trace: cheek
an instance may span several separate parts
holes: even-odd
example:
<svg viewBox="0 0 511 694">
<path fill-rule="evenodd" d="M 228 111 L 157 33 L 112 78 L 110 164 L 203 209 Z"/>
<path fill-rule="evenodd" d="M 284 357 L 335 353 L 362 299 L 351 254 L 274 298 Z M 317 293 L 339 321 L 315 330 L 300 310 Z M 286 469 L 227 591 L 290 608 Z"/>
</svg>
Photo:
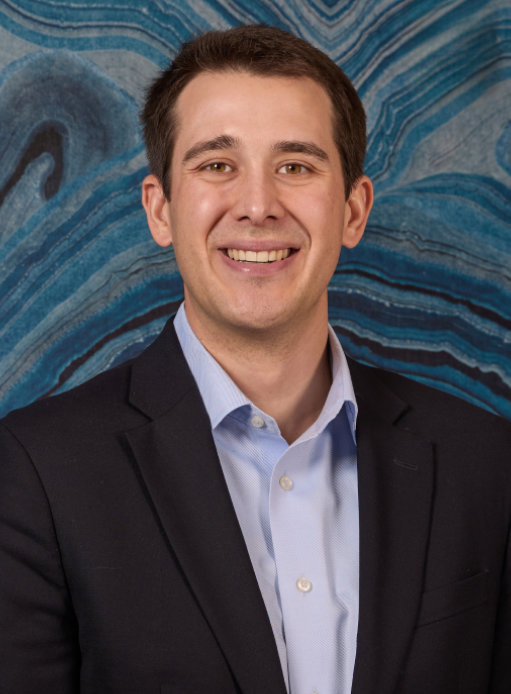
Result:
<svg viewBox="0 0 511 694">
<path fill-rule="evenodd" d="M 224 214 L 226 210 L 226 202 L 225 197 L 220 190 L 216 189 L 212 190 L 210 186 L 202 186 L 198 185 L 192 187 L 181 197 L 177 206 L 179 210 L 179 216 L 182 224 L 192 228 L 194 235 L 207 235 L 212 228 Z"/>
<path fill-rule="evenodd" d="M 321 245 L 333 248 L 340 247 L 342 240 L 344 225 L 344 205 L 339 203 L 339 199 L 332 196 L 326 199 L 309 198 L 308 200 L 304 200 L 304 218 L 311 237 L 312 242 L 319 241 Z"/>
<path fill-rule="evenodd" d="M 302 189 L 298 198 L 298 202 L 303 218 L 307 218 L 319 225 L 342 227 L 344 218 L 345 207 L 343 190 L 338 193 L 335 189 L 324 190 L 324 189 L 307 191 Z"/>
</svg>

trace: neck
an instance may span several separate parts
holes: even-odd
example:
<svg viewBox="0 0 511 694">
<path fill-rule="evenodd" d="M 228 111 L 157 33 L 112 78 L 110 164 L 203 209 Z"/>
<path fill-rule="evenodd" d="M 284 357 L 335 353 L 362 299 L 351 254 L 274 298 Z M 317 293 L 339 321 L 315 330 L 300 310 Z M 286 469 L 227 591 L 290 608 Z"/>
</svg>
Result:
<svg viewBox="0 0 511 694">
<path fill-rule="evenodd" d="M 204 323 L 188 318 L 191 326 L 198 338 L 246 396 L 260 409 L 275 419 L 284 438 L 289 444 L 297 439 L 319 416 L 329 391 L 331 383 L 331 373 L 328 349 L 328 325 L 326 306 L 323 314 L 294 330 L 284 329 L 269 331 L 250 331 L 247 335 L 240 331 L 204 330 Z"/>
</svg>

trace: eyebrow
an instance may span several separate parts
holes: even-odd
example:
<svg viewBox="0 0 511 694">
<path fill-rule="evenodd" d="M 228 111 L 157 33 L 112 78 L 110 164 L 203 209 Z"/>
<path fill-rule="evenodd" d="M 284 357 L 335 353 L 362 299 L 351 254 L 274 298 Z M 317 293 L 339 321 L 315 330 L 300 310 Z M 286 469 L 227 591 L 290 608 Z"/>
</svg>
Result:
<svg viewBox="0 0 511 694">
<path fill-rule="evenodd" d="M 184 163 L 206 152 L 225 149 L 236 149 L 239 145 L 239 139 L 226 135 L 221 135 L 212 139 L 200 142 L 194 145 L 184 153 L 183 162 Z"/>
<path fill-rule="evenodd" d="M 272 150 L 279 153 L 294 153 L 310 155 L 327 162 L 329 158 L 326 152 L 318 146 L 313 143 L 300 141 L 281 141 L 272 146 Z"/>
</svg>

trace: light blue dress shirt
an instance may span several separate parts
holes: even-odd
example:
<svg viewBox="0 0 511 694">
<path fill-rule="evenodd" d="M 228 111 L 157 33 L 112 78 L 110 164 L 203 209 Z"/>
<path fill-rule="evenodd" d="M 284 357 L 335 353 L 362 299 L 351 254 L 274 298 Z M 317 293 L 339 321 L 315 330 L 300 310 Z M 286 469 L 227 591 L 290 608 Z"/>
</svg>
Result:
<svg viewBox="0 0 511 694">
<path fill-rule="evenodd" d="M 359 540 L 357 472 L 355 434 L 357 407 L 346 359 L 333 329 L 329 327 L 332 373 L 332 384 L 320 417 L 290 446 L 281 435 L 276 421 L 253 405 L 203 346 L 190 328 L 183 304 L 176 315 L 174 325 L 187 362 L 196 381 L 211 422 L 213 436 L 223 471 L 272 627 L 289 694 L 349 694 L 351 690 L 357 638 L 359 591 Z"/>
</svg>

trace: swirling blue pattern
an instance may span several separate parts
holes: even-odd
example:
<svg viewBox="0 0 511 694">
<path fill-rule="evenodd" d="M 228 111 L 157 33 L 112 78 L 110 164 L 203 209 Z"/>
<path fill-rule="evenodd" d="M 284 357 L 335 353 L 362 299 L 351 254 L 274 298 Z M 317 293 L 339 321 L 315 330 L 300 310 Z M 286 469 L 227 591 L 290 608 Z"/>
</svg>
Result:
<svg viewBox="0 0 511 694">
<path fill-rule="evenodd" d="M 506 0 L 345 0 L 270 0 L 254 3 L 250 0 L 136 0 L 63 2 L 56 0 L 5 0 L 0 3 L 0 208 L 0 413 L 73 386 L 140 351 L 156 334 L 182 298 L 182 286 L 171 250 L 162 252 L 149 238 L 138 192 L 147 168 L 137 118 L 144 90 L 156 73 L 172 57 L 181 42 L 209 28 L 225 28 L 242 23 L 263 22 L 291 30 L 323 49 L 344 68 L 359 90 L 367 110 L 369 139 L 366 169 L 375 182 L 377 200 L 363 244 L 343 254 L 330 288 L 330 319 L 342 335 L 345 348 L 357 359 L 396 370 L 511 417 L 511 230 L 509 220 L 511 180 L 511 8 Z"/>
</svg>

